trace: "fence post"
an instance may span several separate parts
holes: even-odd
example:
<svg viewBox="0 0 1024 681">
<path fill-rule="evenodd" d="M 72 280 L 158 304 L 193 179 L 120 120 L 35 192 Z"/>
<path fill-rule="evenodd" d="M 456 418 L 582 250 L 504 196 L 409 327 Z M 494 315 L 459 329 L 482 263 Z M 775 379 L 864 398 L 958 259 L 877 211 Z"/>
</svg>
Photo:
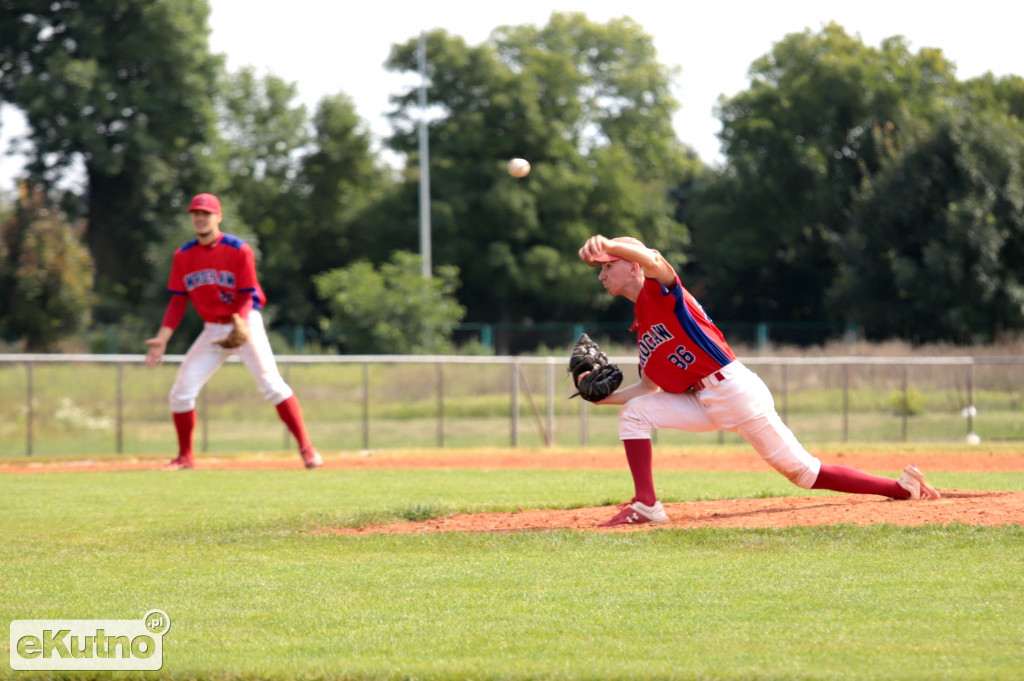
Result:
<svg viewBox="0 0 1024 681">
<path fill-rule="evenodd" d="M 33 454 L 34 403 L 34 387 L 33 362 L 26 362 L 27 375 L 27 386 L 26 435 L 26 455 L 30 458 Z"/>
<path fill-rule="evenodd" d="M 908 436 L 908 424 L 910 407 L 909 400 L 909 390 L 908 386 L 909 376 L 909 367 L 904 363 L 902 375 L 902 401 L 903 405 L 902 410 L 902 441 L 906 443 Z"/>
<path fill-rule="evenodd" d="M 546 437 L 546 446 L 553 447 L 555 443 L 555 434 L 554 430 L 555 420 L 555 408 L 554 404 L 555 400 L 554 391 L 554 367 L 552 362 L 548 362 L 546 366 L 546 382 L 547 404 L 547 421 L 548 425 Z"/>
<path fill-rule="evenodd" d="M 370 447 L 369 420 L 369 362 L 364 362 L 362 366 L 363 390 L 363 400 L 362 409 L 363 413 L 362 432 L 362 442 L 364 451 L 369 451 Z"/>
<path fill-rule="evenodd" d="M 510 379 L 511 413 L 510 417 L 511 439 L 511 447 L 518 447 L 519 443 L 519 369 L 517 360 L 513 359 L 510 371 L 511 374 Z"/>
<path fill-rule="evenodd" d="M 123 454 L 123 364 L 119 361 L 116 366 L 116 425 L 115 429 L 116 439 L 116 454 Z"/>
<path fill-rule="evenodd" d="M 437 409 L 438 413 L 437 434 L 437 444 L 439 448 L 444 448 L 444 386 L 443 361 L 439 360 L 435 364 L 436 368 L 437 390 Z"/>
<path fill-rule="evenodd" d="M 973 360 L 968 364 L 967 385 L 968 397 L 967 401 L 968 405 L 967 412 L 967 434 L 970 438 L 974 433 L 973 418 L 975 412 L 974 401 L 973 370 L 974 367 Z"/>
<path fill-rule="evenodd" d="M 843 434 L 842 441 L 847 443 L 848 439 L 849 419 L 849 364 L 845 362 L 842 366 L 843 370 L 842 374 L 843 378 Z"/>
</svg>

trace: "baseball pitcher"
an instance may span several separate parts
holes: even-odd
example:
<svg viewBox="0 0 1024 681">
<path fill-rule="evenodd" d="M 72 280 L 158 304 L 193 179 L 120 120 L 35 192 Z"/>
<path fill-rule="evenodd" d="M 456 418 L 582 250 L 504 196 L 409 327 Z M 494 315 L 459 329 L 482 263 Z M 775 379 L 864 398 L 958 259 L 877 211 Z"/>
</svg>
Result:
<svg viewBox="0 0 1024 681">
<path fill-rule="evenodd" d="M 586 382 L 587 372 L 579 370 L 579 357 L 604 354 L 576 347 L 569 364 L 581 396 L 598 404 L 621 405 L 618 428 L 634 483 L 635 494 L 605 526 L 668 522 L 668 518 L 656 494 L 653 481 L 651 430 L 667 428 L 693 432 L 724 430 L 740 434 L 768 464 L 799 487 L 851 493 L 880 495 L 897 499 L 936 499 L 941 497 L 915 465 L 908 465 L 897 480 L 870 475 L 849 467 L 825 465 L 805 450 L 775 410 L 773 397 L 762 379 L 738 361 L 721 332 L 660 253 L 632 237 L 607 238 L 600 235 L 590 237 L 578 253 L 586 264 L 600 268 L 599 279 L 609 294 L 633 301 L 640 373 L 637 383 L 613 392 L 597 389 L 608 380 Z M 594 366 L 606 376 L 609 372 L 599 359 Z"/>
</svg>

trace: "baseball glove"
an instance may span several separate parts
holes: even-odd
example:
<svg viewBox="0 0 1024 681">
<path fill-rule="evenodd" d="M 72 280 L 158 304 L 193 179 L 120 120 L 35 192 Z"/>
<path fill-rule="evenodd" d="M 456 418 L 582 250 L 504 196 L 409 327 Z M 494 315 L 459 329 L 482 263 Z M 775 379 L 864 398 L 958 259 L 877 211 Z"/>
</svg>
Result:
<svg viewBox="0 0 1024 681">
<path fill-rule="evenodd" d="M 212 342 L 226 349 L 234 349 L 239 347 L 246 343 L 249 339 L 250 335 L 245 321 L 237 313 L 232 315 L 232 321 L 233 327 L 229 335 L 223 338 Z"/>
<path fill-rule="evenodd" d="M 572 375 L 574 383 L 578 391 L 577 395 L 590 402 L 597 402 L 609 397 L 621 384 L 623 376 L 618 366 L 610 362 L 608 357 L 586 333 L 582 333 L 575 345 L 570 356 L 568 370 Z"/>
</svg>

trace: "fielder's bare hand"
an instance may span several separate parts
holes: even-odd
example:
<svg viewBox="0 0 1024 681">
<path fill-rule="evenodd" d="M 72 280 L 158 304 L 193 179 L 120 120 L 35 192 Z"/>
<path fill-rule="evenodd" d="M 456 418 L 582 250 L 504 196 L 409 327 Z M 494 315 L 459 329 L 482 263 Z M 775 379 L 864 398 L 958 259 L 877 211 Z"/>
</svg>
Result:
<svg viewBox="0 0 1024 681">
<path fill-rule="evenodd" d="M 157 338 L 152 338 L 145 341 L 146 345 L 149 346 L 145 360 L 145 365 L 149 368 L 153 368 L 162 364 L 162 359 L 166 349 L 166 343 Z"/>
<path fill-rule="evenodd" d="M 146 355 L 145 364 L 149 368 L 153 368 L 161 365 L 168 341 L 173 333 L 173 329 L 163 326 L 159 330 L 157 336 L 146 340 L 145 343 L 149 348 Z"/>
</svg>

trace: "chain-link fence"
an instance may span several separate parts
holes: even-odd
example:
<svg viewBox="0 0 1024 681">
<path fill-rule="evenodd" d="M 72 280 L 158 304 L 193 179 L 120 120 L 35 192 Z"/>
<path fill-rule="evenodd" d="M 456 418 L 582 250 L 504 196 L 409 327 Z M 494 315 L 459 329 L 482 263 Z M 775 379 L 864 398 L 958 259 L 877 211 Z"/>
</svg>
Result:
<svg viewBox="0 0 1024 681">
<path fill-rule="evenodd" d="M 282 356 L 277 357 L 282 372 L 300 398 L 311 437 L 322 452 L 409 448 L 476 447 L 579 447 L 617 443 L 617 408 L 597 406 L 569 397 L 574 392 L 563 357 L 461 356 Z M 775 396 L 777 410 L 805 444 L 829 442 L 943 442 L 1024 440 L 1024 357 L 753 357 L 740 359 L 765 379 Z M 163 368 L 146 369 L 141 355 L 54 355 L 0 354 L 0 456 L 74 456 L 174 454 L 177 449 L 166 398 L 182 356 L 166 356 Z M 262 401 L 247 370 L 233 359 L 207 384 L 198 403 L 197 449 L 202 452 L 249 452 L 293 450 L 294 444 L 272 407 Z M 658 442 L 677 445 L 740 442 L 733 434 L 662 431 L 655 434 Z M 612 357 L 623 367 L 627 383 L 636 375 L 636 357 Z"/>
</svg>

